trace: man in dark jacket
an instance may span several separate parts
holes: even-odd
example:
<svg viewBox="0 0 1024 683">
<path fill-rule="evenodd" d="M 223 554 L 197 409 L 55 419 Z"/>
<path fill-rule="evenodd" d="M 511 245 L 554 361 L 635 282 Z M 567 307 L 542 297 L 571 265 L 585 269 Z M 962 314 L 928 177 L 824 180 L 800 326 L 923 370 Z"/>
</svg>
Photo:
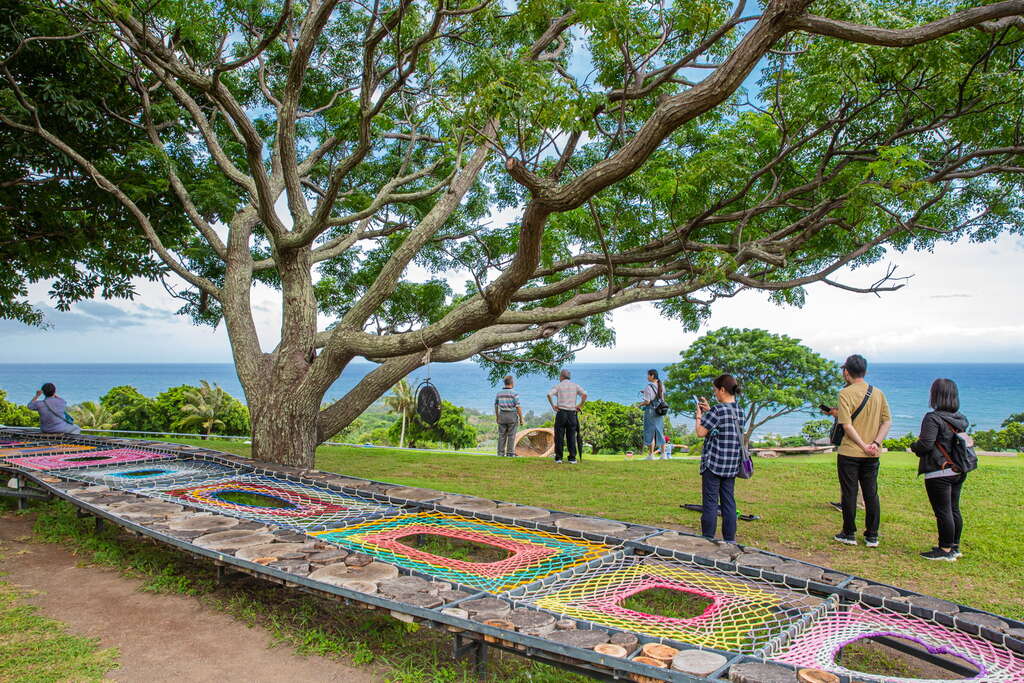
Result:
<svg viewBox="0 0 1024 683">
<path fill-rule="evenodd" d="M 924 559 L 954 561 L 961 556 L 960 543 L 963 522 L 959 507 L 959 499 L 966 473 L 958 470 L 950 457 L 957 434 L 966 430 L 969 423 L 966 417 L 959 412 L 958 390 L 955 383 L 948 379 L 938 379 L 932 384 L 930 403 L 933 410 L 924 416 L 918 440 L 911 445 L 911 449 L 919 458 L 918 474 L 923 475 L 926 491 L 935 515 L 938 529 L 938 546 L 921 554 Z"/>
</svg>

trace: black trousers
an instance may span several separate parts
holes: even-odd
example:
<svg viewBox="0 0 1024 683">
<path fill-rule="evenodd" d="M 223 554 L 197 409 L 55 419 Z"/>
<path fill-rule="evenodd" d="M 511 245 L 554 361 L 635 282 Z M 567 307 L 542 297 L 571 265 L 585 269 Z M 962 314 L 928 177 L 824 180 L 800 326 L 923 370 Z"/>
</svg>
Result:
<svg viewBox="0 0 1024 683">
<path fill-rule="evenodd" d="M 704 471 L 702 475 L 702 514 L 701 519 L 702 535 L 707 538 L 714 539 L 720 507 L 722 518 L 722 535 L 724 541 L 735 542 L 737 522 L 737 512 L 734 494 L 735 477 L 721 477 L 709 471 Z"/>
<path fill-rule="evenodd" d="M 880 523 L 880 506 L 877 488 L 877 478 L 879 466 L 879 458 L 859 458 L 837 455 L 837 469 L 840 484 L 844 534 L 852 535 L 856 533 L 856 518 L 858 486 L 862 495 L 866 511 L 865 520 L 865 537 L 877 537 Z"/>
<path fill-rule="evenodd" d="M 575 461 L 577 457 L 577 452 L 578 445 L 577 441 L 579 429 L 577 412 L 559 409 L 556 414 L 554 425 L 555 445 L 554 455 L 556 462 L 561 461 L 563 456 L 563 446 L 567 443 L 570 462 Z"/>
<path fill-rule="evenodd" d="M 929 500 L 936 518 L 938 529 L 938 545 L 942 548 L 949 548 L 953 545 L 959 544 L 963 526 L 963 522 L 959 507 L 959 501 L 962 485 L 965 479 L 964 473 L 954 476 L 926 479 L 924 483 Z"/>
</svg>

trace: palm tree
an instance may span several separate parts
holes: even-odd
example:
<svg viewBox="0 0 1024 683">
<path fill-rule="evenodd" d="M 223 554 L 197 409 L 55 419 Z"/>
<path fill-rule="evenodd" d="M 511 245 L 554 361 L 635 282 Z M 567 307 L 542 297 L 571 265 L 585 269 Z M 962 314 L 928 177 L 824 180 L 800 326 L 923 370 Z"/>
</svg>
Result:
<svg viewBox="0 0 1024 683">
<path fill-rule="evenodd" d="M 76 424 L 82 429 L 103 430 L 111 430 L 116 428 L 120 414 L 111 412 L 107 407 L 92 401 L 87 401 L 80 404 L 69 407 L 68 412 L 74 419 Z"/>
<path fill-rule="evenodd" d="M 391 393 L 384 398 L 384 403 L 390 413 L 396 413 L 401 415 L 401 430 L 399 448 L 404 447 L 405 427 L 406 429 L 407 420 L 411 418 L 415 402 L 415 398 L 407 380 L 403 379 L 392 387 Z"/>
<path fill-rule="evenodd" d="M 215 428 L 225 426 L 221 417 L 226 409 L 231 396 L 216 384 L 212 386 L 205 380 L 201 380 L 201 387 L 190 389 L 185 395 L 185 400 L 180 409 L 184 415 L 171 426 L 176 429 L 198 427 L 205 431 L 204 439 L 208 438 Z"/>
</svg>

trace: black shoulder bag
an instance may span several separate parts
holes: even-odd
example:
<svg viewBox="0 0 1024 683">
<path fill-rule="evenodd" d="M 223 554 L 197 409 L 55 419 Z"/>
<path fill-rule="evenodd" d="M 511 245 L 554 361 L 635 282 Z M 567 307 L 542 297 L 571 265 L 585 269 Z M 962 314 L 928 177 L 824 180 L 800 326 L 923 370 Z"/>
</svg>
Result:
<svg viewBox="0 0 1024 683">
<path fill-rule="evenodd" d="M 832 445 L 837 447 L 840 446 L 845 435 L 845 431 L 842 425 L 838 423 L 838 419 L 836 418 L 831 428 L 829 436 Z M 872 395 L 873 391 L 873 386 L 869 385 L 866 393 L 859 406 L 851 415 L 851 424 L 861 412 Z"/>
</svg>

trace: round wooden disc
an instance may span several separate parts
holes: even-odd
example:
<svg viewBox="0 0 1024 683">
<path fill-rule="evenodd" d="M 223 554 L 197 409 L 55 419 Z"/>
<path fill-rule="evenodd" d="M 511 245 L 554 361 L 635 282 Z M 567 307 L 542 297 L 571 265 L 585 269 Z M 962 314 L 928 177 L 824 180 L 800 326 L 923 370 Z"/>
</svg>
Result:
<svg viewBox="0 0 1024 683">
<path fill-rule="evenodd" d="M 258 545 L 248 546 L 239 549 L 234 555 L 240 559 L 254 561 L 258 558 L 267 557 L 280 557 L 286 554 L 298 551 L 304 545 L 297 543 L 266 543 Z"/>
<path fill-rule="evenodd" d="M 641 655 L 641 656 L 634 657 L 632 661 L 641 663 L 660 668 L 666 668 L 666 663 L 658 659 L 653 658 L 646 656 Z"/>
<path fill-rule="evenodd" d="M 211 550 L 234 553 L 244 547 L 269 544 L 274 541 L 274 535 L 267 533 L 256 533 L 247 531 L 228 530 L 203 535 L 193 540 L 194 544 Z"/>
<path fill-rule="evenodd" d="M 658 643 L 647 643 L 642 648 L 643 655 L 649 657 L 659 660 L 666 663 L 671 661 L 679 651 L 675 648 Z"/>
<path fill-rule="evenodd" d="M 797 672 L 797 678 L 800 683 L 840 683 L 839 677 L 832 673 L 816 669 L 803 668 Z"/>
<path fill-rule="evenodd" d="M 502 629 L 504 630 L 515 631 L 515 625 L 509 621 L 501 619 L 488 619 L 483 622 L 486 625 Z"/>
<path fill-rule="evenodd" d="M 626 649 L 620 645 L 609 643 L 603 643 L 595 646 L 594 651 L 604 655 L 615 657 L 624 658 L 628 654 Z"/>
<path fill-rule="evenodd" d="M 173 530 L 182 531 L 202 531 L 209 532 L 222 531 L 237 526 L 240 522 L 234 518 L 216 515 L 197 515 L 190 517 L 181 517 L 168 521 L 168 527 Z"/>
</svg>

